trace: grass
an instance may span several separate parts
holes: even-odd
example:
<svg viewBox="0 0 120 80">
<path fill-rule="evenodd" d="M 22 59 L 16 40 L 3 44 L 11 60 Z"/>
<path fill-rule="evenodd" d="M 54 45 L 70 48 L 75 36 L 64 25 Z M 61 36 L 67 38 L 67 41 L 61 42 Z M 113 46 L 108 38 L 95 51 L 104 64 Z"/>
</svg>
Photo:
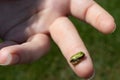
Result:
<svg viewBox="0 0 120 80">
<path fill-rule="evenodd" d="M 91 27 L 90 25 L 84 23 L 77 20 L 72 17 L 70 17 L 71 21 L 74 23 L 80 34 L 87 48 L 91 54 L 90 54 L 93 60 L 96 72 L 96 74 L 93 80 L 120 80 L 119 73 L 120 75 L 120 58 L 119 60 L 120 53 L 119 55 L 120 50 L 119 46 L 120 42 L 120 36 L 119 38 L 120 30 L 119 25 L 120 25 L 119 21 L 120 17 L 120 15 L 119 17 L 120 11 L 119 0 L 109 0 L 109 3 L 108 0 L 97 0 L 97 2 L 113 15 L 115 19 L 117 26 L 118 26 L 116 31 L 113 33 L 109 35 L 104 35 Z M 62 55 L 60 51 L 54 43 L 53 41 L 52 43 L 51 50 L 48 54 L 44 56 L 39 60 L 33 63 L 29 64 L 12 66 L 2 67 L 0 67 L 0 80 L 82 80 L 75 75 L 68 65 L 66 61 Z"/>
</svg>

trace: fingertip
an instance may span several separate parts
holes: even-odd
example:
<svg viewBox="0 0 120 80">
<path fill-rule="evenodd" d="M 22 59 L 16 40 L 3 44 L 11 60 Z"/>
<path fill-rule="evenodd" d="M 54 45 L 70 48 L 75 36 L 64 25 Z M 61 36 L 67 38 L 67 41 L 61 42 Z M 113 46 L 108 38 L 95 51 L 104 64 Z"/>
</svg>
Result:
<svg viewBox="0 0 120 80">
<path fill-rule="evenodd" d="M 77 75 L 78 76 L 82 78 L 87 79 L 91 78 L 94 74 L 94 70 L 93 65 L 89 62 L 84 61 L 82 62 L 76 66 L 74 66 L 74 70 Z"/>
<path fill-rule="evenodd" d="M 99 31 L 105 34 L 108 34 L 114 32 L 116 27 L 114 19 L 106 10 L 101 7 L 96 3 L 94 1 L 94 4 L 93 4 L 87 9 L 85 17 L 85 21 L 90 24 Z"/>
<path fill-rule="evenodd" d="M 18 63 L 19 59 L 19 56 L 15 54 L 14 55 L 12 51 L 10 50 L 12 49 L 7 48 L 3 48 L 0 52 L 0 65 L 5 66 Z"/>
<path fill-rule="evenodd" d="M 113 33 L 115 31 L 116 27 L 116 25 L 112 16 L 111 17 L 103 16 L 104 19 L 100 19 L 100 26 L 102 30 L 101 31 L 105 34 Z"/>
<path fill-rule="evenodd" d="M 78 77 L 89 80 L 89 79 L 93 78 L 94 73 L 95 71 L 94 72 L 94 67 L 91 59 L 88 53 L 86 52 L 85 56 L 84 56 L 78 64 L 75 64 L 75 65 L 69 62 L 69 63 L 71 67 Z"/>
<path fill-rule="evenodd" d="M 8 53 L 1 53 L 0 56 L 0 65 L 1 65 L 5 66 L 10 64 L 12 60 L 12 56 Z"/>
</svg>

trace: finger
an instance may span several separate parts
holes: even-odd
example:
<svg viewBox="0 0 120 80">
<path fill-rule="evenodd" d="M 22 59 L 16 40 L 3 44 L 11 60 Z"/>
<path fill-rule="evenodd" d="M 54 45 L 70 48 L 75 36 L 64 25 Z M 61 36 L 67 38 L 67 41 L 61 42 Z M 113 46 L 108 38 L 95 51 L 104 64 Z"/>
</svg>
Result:
<svg viewBox="0 0 120 80">
<path fill-rule="evenodd" d="M 93 73 L 93 67 L 92 62 L 87 50 L 86 49 L 76 30 L 73 25 L 67 18 L 63 17 L 62 18 L 58 18 L 50 27 L 50 33 L 53 39 L 59 47 L 61 50 L 63 54 L 72 68 L 78 76 L 86 78 L 90 77 Z M 85 52 L 86 58 L 79 64 L 75 66 L 72 65 L 69 60 L 70 60 L 70 57 L 80 51 L 81 51 Z"/>
<path fill-rule="evenodd" d="M 2 48 L 0 51 L 0 65 L 6 65 L 15 64 L 24 63 L 28 63 L 38 59 L 45 53 L 48 51 L 50 46 L 49 39 L 46 35 L 42 34 L 38 34 L 34 36 L 29 39 L 29 41 L 20 45 L 16 44 L 18 45 L 13 45 L 6 47 Z"/>
<path fill-rule="evenodd" d="M 115 23 L 113 17 L 101 7 L 95 2 L 92 0 L 71 0 L 71 7 L 70 5 L 71 14 L 76 17 L 80 19 L 85 20 L 85 21 L 93 26 L 100 31 L 107 34 L 108 33 L 110 33 L 114 31 L 115 29 Z"/>
<path fill-rule="evenodd" d="M 0 45 L 0 50 L 2 50 L 2 48 L 13 45 L 16 45 L 17 43 L 13 41 L 3 41 L 5 42 L 1 42 Z M 2 63 L 5 63 L 3 62 L 8 63 L 8 61 L 6 61 L 6 57 L 3 53 L 2 56 L 0 52 L 0 64 L 3 65 Z M 9 57 L 8 59 L 10 59 Z"/>
</svg>

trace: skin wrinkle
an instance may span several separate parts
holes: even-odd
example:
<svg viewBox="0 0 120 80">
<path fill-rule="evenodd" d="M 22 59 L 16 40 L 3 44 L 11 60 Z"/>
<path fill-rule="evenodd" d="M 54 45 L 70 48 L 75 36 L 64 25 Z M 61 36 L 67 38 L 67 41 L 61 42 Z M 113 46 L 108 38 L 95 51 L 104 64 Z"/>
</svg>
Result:
<svg viewBox="0 0 120 80">
<path fill-rule="evenodd" d="M 72 13 L 69 13 L 77 18 L 79 17 L 81 21 L 82 20 L 85 21 L 86 15 L 88 10 L 91 6 L 92 5 L 95 3 L 93 0 L 86 0 L 82 1 L 82 0 L 78 2 L 76 1 L 78 0 L 72 0 L 70 4 L 71 8 L 70 6 L 70 12 Z M 78 9 L 73 9 L 77 7 L 78 7 L 80 7 Z M 83 8 L 82 9 L 80 8 L 82 6 Z M 73 5 L 73 3 L 75 4 L 77 5 Z M 85 4 L 85 5 L 84 6 L 84 4 Z"/>
<path fill-rule="evenodd" d="M 89 10 L 89 8 L 90 8 L 96 3 L 91 1 L 92 2 L 91 5 L 89 5 L 86 9 L 84 13 L 84 17 L 83 20 L 87 21 L 86 17 Z"/>
</svg>

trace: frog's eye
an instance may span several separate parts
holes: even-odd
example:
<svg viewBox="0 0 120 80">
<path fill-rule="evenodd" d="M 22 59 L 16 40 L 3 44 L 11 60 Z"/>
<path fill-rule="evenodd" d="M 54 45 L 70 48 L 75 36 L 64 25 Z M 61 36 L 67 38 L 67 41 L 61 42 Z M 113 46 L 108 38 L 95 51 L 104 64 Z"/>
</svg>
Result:
<svg viewBox="0 0 120 80">
<path fill-rule="evenodd" d="M 85 55 L 83 52 L 78 52 L 77 54 L 73 55 L 70 59 L 70 63 L 72 63 L 74 65 L 78 64 Z"/>
</svg>

